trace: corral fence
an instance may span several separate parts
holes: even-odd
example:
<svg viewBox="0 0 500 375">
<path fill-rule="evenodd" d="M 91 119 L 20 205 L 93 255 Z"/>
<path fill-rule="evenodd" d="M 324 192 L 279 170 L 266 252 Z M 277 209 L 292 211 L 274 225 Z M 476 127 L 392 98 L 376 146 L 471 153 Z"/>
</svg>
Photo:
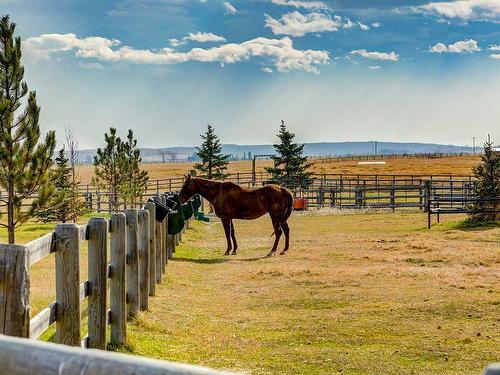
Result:
<svg viewBox="0 0 500 375">
<path fill-rule="evenodd" d="M 415 207 L 423 209 L 425 205 L 424 182 L 428 180 L 432 181 L 434 187 L 443 186 L 450 190 L 451 195 L 460 194 L 460 191 L 470 190 L 474 180 L 471 176 L 459 175 L 396 175 L 374 174 L 314 174 L 307 188 L 292 185 L 292 189 L 295 195 L 306 199 L 310 207 L 362 208 L 367 207 L 390 208 L 394 209 L 408 207 Z M 84 185 L 81 190 L 89 210 L 99 212 L 111 212 L 112 208 L 108 193 L 90 185 Z M 179 191 L 184 181 L 183 177 L 149 180 L 143 197 L 148 198 L 165 191 Z M 226 180 L 234 182 L 244 187 L 261 186 L 271 181 L 271 176 L 265 172 L 257 172 L 255 176 L 251 173 L 237 173 L 229 175 Z"/>
<path fill-rule="evenodd" d="M 157 221 L 155 202 L 147 202 L 142 209 L 128 209 L 120 213 L 113 213 L 110 218 L 91 218 L 86 225 L 58 224 L 55 231 L 24 245 L 14 245 L 0 244 L 0 334 L 37 339 L 55 322 L 55 342 L 68 345 L 104 349 L 107 345 L 106 327 L 110 326 L 110 344 L 123 345 L 126 340 L 126 321 L 136 317 L 140 310 L 147 310 L 149 298 L 155 295 L 155 285 L 161 281 L 180 235 L 168 235 L 168 216 L 161 222 Z M 56 300 L 32 318 L 30 314 L 30 267 L 55 252 L 55 274 Z M 88 280 L 80 280 L 80 256 L 83 240 L 88 242 Z M 81 338 L 81 302 L 88 297 L 88 334 Z"/>
<path fill-rule="evenodd" d="M 464 152 L 454 153 L 437 153 L 410 153 L 388 154 L 372 154 L 360 155 L 358 154 L 354 155 L 332 156 L 328 156 L 308 157 L 308 161 L 315 163 L 326 163 L 348 161 L 364 161 L 373 160 L 396 159 L 408 159 L 413 158 L 432 159 L 453 157 L 462 156 L 470 156 L 474 154 Z"/>
<path fill-rule="evenodd" d="M 406 208 L 425 209 L 427 204 L 427 197 L 437 192 L 444 193 L 452 197 L 467 197 L 473 195 L 474 179 L 470 176 L 415 175 L 362 175 L 342 174 L 336 175 L 326 174 L 321 176 L 310 179 L 305 187 L 300 185 L 290 187 L 297 197 L 301 197 L 307 201 L 309 207 L 321 208 L 328 207 L 342 209 L 384 208 L 392 210 Z"/>
</svg>

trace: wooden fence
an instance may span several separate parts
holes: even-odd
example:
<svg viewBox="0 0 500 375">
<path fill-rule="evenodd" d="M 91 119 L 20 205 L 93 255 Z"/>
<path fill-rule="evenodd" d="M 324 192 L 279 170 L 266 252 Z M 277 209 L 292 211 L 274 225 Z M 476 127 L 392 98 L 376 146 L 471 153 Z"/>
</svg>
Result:
<svg viewBox="0 0 500 375">
<path fill-rule="evenodd" d="M 92 217 L 86 225 L 58 224 L 55 231 L 24 245 L 10 245 L 0 244 L 0 334 L 36 339 L 55 322 L 56 326 L 55 342 L 68 345 L 89 348 L 105 349 L 107 344 L 106 329 L 110 325 L 110 342 L 115 345 L 126 344 L 126 320 L 136 317 L 139 311 L 148 309 L 148 298 L 155 295 L 155 284 L 161 282 L 169 258 L 178 242 L 178 236 L 167 235 L 168 217 L 161 223 L 156 222 L 155 203 L 146 203 L 142 210 L 129 209 L 124 212 L 112 214 L 110 219 Z M 55 253 L 56 299 L 38 314 L 30 319 L 30 267 L 51 254 Z M 88 280 L 80 281 L 80 250 L 82 241 L 88 241 Z M 81 302 L 88 297 L 88 334 L 81 338 Z M 109 288 L 109 310 L 108 305 L 108 284 Z"/>
<path fill-rule="evenodd" d="M 392 192 L 387 188 L 393 185 L 396 189 L 393 195 L 396 203 L 403 199 L 412 206 L 417 206 L 410 190 L 417 194 L 417 187 L 422 185 L 424 181 L 429 180 L 437 182 L 456 181 L 456 187 L 463 183 L 472 183 L 472 176 L 460 175 L 415 175 L 361 174 L 314 174 L 310 185 L 307 189 L 293 188 L 295 194 L 305 197 L 311 207 L 332 205 L 342 207 L 357 206 L 355 201 L 356 191 L 367 190 L 367 200 L 376 201 L 370 197 L 374 194 L 379 196 L 378 203 L 382 205 L 383 196 L 387 201 L 386 206 L 390 204 L 388 195 Z M 110 203 L 109 194 L 89 185 L 81 188 L 89 210 L 99 212 L 111 212 L 112 207 Z M 173 178 L 171 179 L 152 180 L 148 182 L 146 191 L 143 197 L 148 198 L 166 191 L 179 191 L 185 178 Z M 226 181 L 232 181 L 244 187 L 254 187 L 253 173 L 236 173 L 228 176 Z M 271 181 L 271 176 L 265 172 L 257 172 L 255 186 L 261 186 Z M 391 207 L 399 208 L 399 204 Z"/>
<path fill-rule="evenodd" d="M 464 152 L 456 153 L 439 153 L 416 153 L 382 154 L 351 155 L 337 156 L 328 156 L 308 157 L 308 161 L 315 163 L 326 163 L 348 161 L 380 160 L 389 159 L 399 159 L 422 158 L 428 159 L 443 158 L 462 156 L 470 156 L 474 154 Z"/>
<path fill-rule="evenodd" d="M 72 347 L 0 335 L 0 373 L 12 375 L 71 375 L 75 374 L 84 375 L 202 375 L 229 374 L 200 367 L 157 360 L 135 356 L 95 350 L 84 350 Z"/>
</svg>

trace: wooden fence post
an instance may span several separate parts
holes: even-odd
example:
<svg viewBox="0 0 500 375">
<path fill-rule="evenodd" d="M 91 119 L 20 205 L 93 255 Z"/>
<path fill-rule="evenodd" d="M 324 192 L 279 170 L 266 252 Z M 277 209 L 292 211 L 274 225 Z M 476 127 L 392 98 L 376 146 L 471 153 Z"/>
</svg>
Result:
<svg viewBox="0 0 500 375">
<path fill-rule="evenodd" d="M 29 338 L 30 306 L 29 296 L 30 294 L 29 261 L 27 251 L 24 246 L 14 245 L 0 244 L 0 334 Z"/>
<path fill-rule="evenodd" d="M 133 209 L 127 209 L 125 211 L 127 226 L 127 253 L 126 257 L 127 263 L 126 271 L 127 289 L 127 319 L 131 319 L 136 317 L 139 310 L 139 286 L 138 263 L 138 228 L 137 224 L 138 218 L 137 210 Z"/>
<path fill-rule="evenodd" d="M 168 223 L 168 214 L 167 216 L 162 223 L 162 273 L 165 273 L 168 261 L 168 250 L 167 245 Z M 162 202 L 165 206 L 167 202 L 167 198 L 163 195 L 161 196 Z"/>
<path fill-rule="evenodd" d="M 173 257 L 173 250 L 175 245 L 174 242 L 174 235 L 167 234 L 167 251 L 168 259 L 172 259 Z"/>
<path fill-rule="evenodd" d="M 106 307 L 107 301 L 107 276 L 108 272 L 107 261 L 107 241 L 108 223 L 106 219 L 102 218 L 91 218 L 88 223 L 88 277 L 89 281 L 88 320 L 88 347 L 105 350 L 106 346 L 106 323 L 107 311 Z"/>
<path fill-rule="evenodd" d="M 155 260 L 156 266 L 156 275 L 155 277 L 156 283 L 161 283 L 162 277 L 162 223 L 156 222 L 155 220 L 155 224 L 156 256 Z"/>
<path fill-rule="evenodd" d="M 56 274 L 56 291 L 57 311 L 56 330 L 55 341 L 62 344 L 76 346 L 81 346 L 81 338 L 80 327 L 81 323 L 80 306 L 80 248 L 79 229 L 76 224 L 58 224 L 55 231 L 56 243 L 56 252 L 55 256 Z"/>
<path fill-rule="evenodd" d="M 150 213 L 149 218 L 149 232 L 150 230 L 149 239 L 149 296 L 155 296 L 156 264 L 156 232 L 155 228 L 156 218 L 156 205 L 152 202 L 147 202 L 145 206 Z"/>
<path fill-rule="evenodd" d="M 150 232 L 149 227 L 150 223 L 149 212 L 147 209 L 141 209 L 138 213 L 138 229 L 139 245 L 138 250 L 139 260 L 138 264 L 139 270 L 139 294 L 140 310 L 144 311 L 148 309 L 149 287 L 149 255 L 150 251 L 149 248 L 149 240 Z"/>
<path fill-rule="evenodd" d="M 110 290 L 111 328 L 111 343 L 115 345 L 124 345 L 126 341 L 126 292 L 125 279 L 126 257 L 126 246 L 127 242 L 126 229 L 126 216 L 122 213 L 116 213 L 112 215 L 110 224 L 110 240 L 111 252 L 110 257 L 111 261 Z"/>
</svg>

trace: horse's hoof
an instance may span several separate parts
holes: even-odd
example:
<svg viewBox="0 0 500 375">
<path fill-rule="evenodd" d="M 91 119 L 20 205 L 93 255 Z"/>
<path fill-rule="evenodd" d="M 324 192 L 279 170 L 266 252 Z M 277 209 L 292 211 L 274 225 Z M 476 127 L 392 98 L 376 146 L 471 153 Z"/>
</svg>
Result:
<svg viewBox="0 0 500 375">
<path fill-rule="evenodd" d="M 225 256 L 229 256 L 230 254 L 230 252 L 225 252 L 224 254 Z"/>
<path fill-rule="evenodd" d="M 237 252 L 233 251 L 232 254 L 233 255 L 237 255 Z"/>
<path fill-rule="evenodd" d="M 275 251 L 273 251 L 269 252 L 266 256 L 267 257 L 271 257 L 275 255 Z"/>
<path fill-rule="evenodd" d="M 286 250 L 282 250 L 284 251 L 280 252 L 280 255 L 286 255 Z"/>
</svg>

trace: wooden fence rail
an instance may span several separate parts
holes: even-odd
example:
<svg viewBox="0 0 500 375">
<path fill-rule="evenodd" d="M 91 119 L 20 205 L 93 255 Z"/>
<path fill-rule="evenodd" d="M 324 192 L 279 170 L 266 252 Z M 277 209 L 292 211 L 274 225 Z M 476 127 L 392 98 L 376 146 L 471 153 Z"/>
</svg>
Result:
<svg viewBox="0 0 500 375">
<path fill-rule="evenodd" d="M 168 256 L 167 239 L 168 217 L 161 223 L 156 222 L 155 205 L 149 202 L 142 210 L 129 209 L 122 213 L 114 213 L 109 220 L 104 218 L 91 218 L 87 225 L 59 224 L 54 231 L 23 246 L 0 244 L 0 334 L 37 339 L 55 322 L 55 342 L 68 345 L 89 348 L 105 349 L 107 344 L 106 329 L 110 324 L 110 343 L 117 345 L 126 344 L 126 321 L 136 317 L 139 311 L 147 309 L 149 297 L 155 295 L 155 283 L 160 282 L 167 265 Z M 57 299 L 30 320 L 30 267 L 51 254 L 55 253 L 56 298 Z M 88 241 L 88 280 L 80 280 L 80 250 L 82 241 Z M 88 334 L 81 338 L 81 302 L 88 297 Z"/>
<path fill-rule="evenodd" d="M 1 374 L 18 375 L 71 375 L 75 374 L 96 375 L 203 375 L 230 374 L 201 367 L 143 358 L 135 356 L 95 350 L 85 350 L 67 346 L 0 335 L 0 370 Z"/>
</svg>

